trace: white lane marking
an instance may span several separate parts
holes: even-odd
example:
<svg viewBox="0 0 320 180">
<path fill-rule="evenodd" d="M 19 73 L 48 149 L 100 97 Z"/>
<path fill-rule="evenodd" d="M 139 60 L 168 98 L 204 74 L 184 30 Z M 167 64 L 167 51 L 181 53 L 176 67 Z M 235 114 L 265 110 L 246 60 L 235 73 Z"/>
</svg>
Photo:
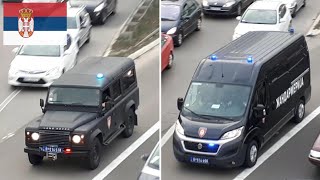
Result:
<svg viewBox="0 0 320 180">
<path fill-rule="evenodd" d="M 248 168 L 244 170 L 233 179 L 234 180 L 243 180 L 246 178 L 253 172 L 270 157 L 277 151 L 288 141 L 301 130 L 317 116 L 320 114 L 320 106 L 316 109 L 310 114 L 300 123 L 298 124 L 285 135 L 263 154 L 259 157 L 255 166 L 251 168 Z"/>
<path fill-rule="evenodd" d="M 163 137 L 161 139 L 161 149 L 163 147 L 173 134 L 174 132 L 175 124 L 173 124 Z"/>
<path fill-rule="evenodd" d="M 17 89 L 12 92 L 0 105 L 0 112 L 2 112 L 5 107 L 20 93 L 22 89 L 21 87 L 21 89 Z"/>
<path fill-rule="evenodd" d="M 10 133 L 8 134 L 1 139 L 4 140 L 5 140 L 10 138 L 14 136 L 16 134 L 12 133 Z"/>
<path fill-rule="evenodd" d="M 106 177 L 115 169 L 129 156 L 140 146 L 147 140 L 157 131 L 159 130 L 160 125 L 160 121 L 159 121 L 156 123 L 147 131 L 138 139 L 132 144 L 115 159 L 98 174 L 91 180 L 102 180 Z"/>
</svg>

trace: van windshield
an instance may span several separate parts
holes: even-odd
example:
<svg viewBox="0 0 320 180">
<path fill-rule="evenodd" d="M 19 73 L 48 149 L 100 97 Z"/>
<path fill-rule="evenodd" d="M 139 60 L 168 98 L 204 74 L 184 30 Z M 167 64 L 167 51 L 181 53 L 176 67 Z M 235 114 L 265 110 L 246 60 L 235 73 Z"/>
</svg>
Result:
<svg viewBox="0 0 320 180">
<path fill-rule="evenodd" d="M 251 88 L 248 86 L 239 85 L 235 85 L 216 83 L 205 83 L 193 82 L 190 87 L 185 100 L 184 105 L 182 112 L 182 115 L 200 116 L 206 119 L 220 119 L 218 118 L 233 120 L 239 119 L 239 117 L 242 117 L 245 112 L 247 105 L 250 93 Z"/>
</svg>

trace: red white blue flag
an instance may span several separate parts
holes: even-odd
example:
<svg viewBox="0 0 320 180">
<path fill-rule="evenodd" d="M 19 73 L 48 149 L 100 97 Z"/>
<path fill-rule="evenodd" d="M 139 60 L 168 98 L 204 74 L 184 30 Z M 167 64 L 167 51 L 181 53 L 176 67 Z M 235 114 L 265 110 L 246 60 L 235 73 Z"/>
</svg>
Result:
<svg viewBox="0 0 320 180">
<path fill-rule="evenodd" d="M 62 45 L 66 44 L 67 28 L 67 7 L 66 3 L 3 3 L 3 13 L 4 17 L 3 24 L 3 41 L 4 45 L 24 45 L 28 44 L 33 45 Z"/>
</svg>

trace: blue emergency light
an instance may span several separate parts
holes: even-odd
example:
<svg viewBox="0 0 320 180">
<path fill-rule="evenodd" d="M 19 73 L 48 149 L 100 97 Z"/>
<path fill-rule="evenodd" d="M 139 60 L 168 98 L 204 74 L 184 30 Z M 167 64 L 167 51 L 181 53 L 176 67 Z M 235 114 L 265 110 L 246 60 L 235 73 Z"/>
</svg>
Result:
<svg viewBox="0 0 320 180">
<path fill-rule="evenodd" d="M 216 145 L 213 143 L 209 143 L 208 146 L 210 147 L 214 147 Z"/>
<path fill-rule="evenodd" d="M 101 79 L 105 76 L 101 73 L 98 73 L 96 77 L 98 78 L 96 79 Z"/>
<path fill-rule="evenodd" d="M 250 55 L 247 59 L 248 64 L 249 63 L 253 63 L 253 57 L 251 56 Z"/>
<path fill-rule="evenodd" d="M 289 31 L 290 33 L 294 33 L 294 29 L 292 28 L 290 28 Z"/>
<path fill-rule="evenodd" d="M 210 56 L 210 59 L 214 61 L 217 60 L 217 56 L 213 54 L 213 55 Z"/>
</svg>

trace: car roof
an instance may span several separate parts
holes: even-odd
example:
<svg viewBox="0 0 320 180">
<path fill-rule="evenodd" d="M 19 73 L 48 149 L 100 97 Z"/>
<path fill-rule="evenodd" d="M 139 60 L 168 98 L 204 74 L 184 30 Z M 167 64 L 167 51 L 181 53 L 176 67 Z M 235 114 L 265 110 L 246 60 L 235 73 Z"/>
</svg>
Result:
<svg viewBox="0 0 320 180">
<path fill-rule="evenodd" d="M 60 78 L 53 82 L 52 86 L 63 86 L 82 87 L 97 88 L 102 89 L 111 83 L 119 76 L 124 72 L 125 72 L 134 66 L 134 62 L 132 59 L 125 57 L 88 57 L 87 59 L 62 75 Z M 96 77 L 98 73 L 102 73 L 104 77 L 100 79 Z"/>
<path fill-rule="evenodd" d="M 69 17 L 73 17 L 84 9 L 83 7 L 69 7 L 67 10 L 67 16 Z"/>
<path fill-rule="evenodd" d="M 193 81 L 225 83 L 248 85 L 250 86 L 254 84 L 259 73 L 261 66 L 270 60 L 284 49 L 303 36 L 302 34 L 295 33 L 268 31 L 258 31 L 247 33 L 234 41 L 233 41 L 212 54 L 218 59 L 214 60 L 211 59 L 212 55 L 209 56 L 201 61 L 193 77 Z M 248 62 L 248 58 L 252 58 L 253 62 Z"/>
<path fill-rule="evenodd" d="M 161 3 L 161 4 L 165 4 L 168 5 L 169 4 L 181 6 L 185 3 L 184 2 L 188 1 L 186 0 L 162 0 Z"/>
<path fill-rule="evenodd" d="M 255 1 L 255 2 L 251 4 L 248 8 L 249 9 L 257 9 L 272 10 L 277 10 L 280 5 L 283 4 L 285 4 L 280 1 Z"/>
</svg>

